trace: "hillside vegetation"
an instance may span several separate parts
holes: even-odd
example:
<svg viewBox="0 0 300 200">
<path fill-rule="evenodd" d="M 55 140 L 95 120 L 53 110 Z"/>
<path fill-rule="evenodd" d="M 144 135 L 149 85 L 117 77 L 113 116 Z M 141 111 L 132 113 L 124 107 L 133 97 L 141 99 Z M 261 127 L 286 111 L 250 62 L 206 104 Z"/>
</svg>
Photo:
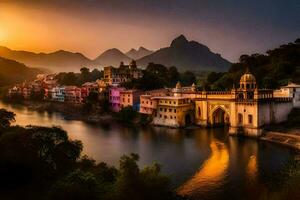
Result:
<svg viewBox="0 0 300 200">
<path fill-rule="evenodd" d="M 223 73 L 219 73 L 213 72 L 208 75 L 204 85 L 206 89 L 218 90 L 231 89 L 234 84 L 238 84 L 239 80 L 241 76 L 245 71 L 248 66 L 251 73 L 255 75 L 259 88 L 277 88 L 283 85 L 286 85 L 289 81 L 297 83 L 300 83 L 300 38 L 295 41 L 295 42 L 282 45 L 279 47 L 268 51 L 264 54 L 241 55 L 239 61 L 239 62 L 232 64 L 228 72 Z"/>
<path fill-rule="evenodd" d="M 21 63 L 11 60 L 0 57 L 0 87 L 1 87 L 18 83 L 20 83 L 26 80 L 31 80 L 35 78 L 37 74 L 42 73 L 42 71 L 38 69 L 32 68 L 30 68 Z"/>
</svg>

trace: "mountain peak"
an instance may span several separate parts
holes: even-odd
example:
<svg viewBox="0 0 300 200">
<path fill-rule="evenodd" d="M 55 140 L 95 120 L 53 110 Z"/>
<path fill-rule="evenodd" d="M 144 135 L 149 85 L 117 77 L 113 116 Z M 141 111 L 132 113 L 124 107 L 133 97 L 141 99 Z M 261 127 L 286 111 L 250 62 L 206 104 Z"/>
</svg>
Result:
<svg viewBox="0 0 300 200">
<path fill-rule="evenodd" d="M 144 50 L 149 51 L 149 50 L 144 47 L 140 46 L 142 47 L 139 47 L 138 51 L 146 51 Z"/>
<path fill-rule="evenodd" d="M 184 35 L 181 34 L 181 35 L 174 39 L 171 44 L 171 47 L 185 46 L 189 42 Z"/>
<path fill-rule="evenodd" d="M 141 46 L 142 47 L 137 48 L 139 49 L 137 50 L 133 48 L 125 54 L 129 57 L 135 60 L 151 54 L 152 53 L 154 52 L 152 51 L 151 51 Z"/>
</svg>

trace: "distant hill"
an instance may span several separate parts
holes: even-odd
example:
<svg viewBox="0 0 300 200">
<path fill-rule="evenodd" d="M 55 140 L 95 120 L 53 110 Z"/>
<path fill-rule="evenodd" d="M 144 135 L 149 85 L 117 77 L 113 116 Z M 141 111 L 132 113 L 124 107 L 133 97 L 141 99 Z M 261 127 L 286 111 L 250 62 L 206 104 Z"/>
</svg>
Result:
<svg viewBox="0 0 300 200">
<path fill-rule="evenodd" d="M 228 70 L 231 64 L 230 62 L 223 58 L 218 54 L 211 52 L 209 48 L 204 45 L 194 41 L 188 41 L 182 34 L 180 36 L 174 39 L 169 47 L 163 48 L 149 55 L 137 60 L 137 64 L 143 66 L 147 66 L 150 62 L 162 64 L 166 66 L 175 66 L 181 71 L 189 70 L 196 71 L 224 71 Z"/>
<path fill-rule="evenodd" d="M 54 72 L 61 71 L 79 71 L 80 68 L 86 66 L 95 65 L 92 61 L 80 53 L 74 53 L 62 50 L 57 51 L 52 53 L 35 53 L 27 51 L 20 51 L 12 50 L 6 47 L 0 47 L 0 56 L 6 58 L 14 60 L 23 63 L 28 66 L 38 68 L 45 68 Z"/>
<path fill-rule="evenodd" d="M 37 74 L 43 73 L 43 71 L 34 68 L 30 68 L 21 63 L 15 61 L 0 57 L 0 87 L 18 83 L 20 83 L 26 80 L 31 80 L 35 78 Z"/>
<path fill-rule="evenodd" d="M 119 66 L 120 64 L 120 62 L 129 63 L 131 60 L 131 58 L 130 58 L 124 54 L 124 53 L 119 50 L 115 48 L 111 49 L 110 49 L 104 52 L 94 60 L 94 62 L 101 65 L 102 66 Z"/>
<path fill-rule="evenodd" d="M 143 47 L 141 47 L 137 50 L 133 48 L 125 54 L 129 57 L 135 60 L 136 60 L 149 55 L 153 53 L 154 52 Z"/>
</svg>

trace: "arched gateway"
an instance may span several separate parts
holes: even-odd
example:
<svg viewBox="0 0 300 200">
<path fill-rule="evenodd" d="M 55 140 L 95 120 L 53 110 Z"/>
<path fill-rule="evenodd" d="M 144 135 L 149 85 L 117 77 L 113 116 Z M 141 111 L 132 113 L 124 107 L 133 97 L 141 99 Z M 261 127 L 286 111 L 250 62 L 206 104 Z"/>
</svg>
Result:
<svg viewBox="0 0 300 200">
<path fill-rule="evenodd" d="M 229 114 L 221 107 L 219 107 L 215 109 L 212 111 L 211 120 L 212 118 L 211 122 L 212 121 L 211 125 L 214 126 L 220 126 L 229 125 L 230 121 Z"/>
</svg>

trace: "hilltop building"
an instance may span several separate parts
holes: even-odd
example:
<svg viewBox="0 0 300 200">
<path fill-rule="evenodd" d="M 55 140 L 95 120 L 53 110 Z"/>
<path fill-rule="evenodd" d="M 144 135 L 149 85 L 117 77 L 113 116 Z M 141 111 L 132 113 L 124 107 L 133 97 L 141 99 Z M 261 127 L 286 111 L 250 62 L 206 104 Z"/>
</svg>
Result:
<svg viewBox="0 0 300 200">
<path fill-rule="evenodd" d="M 142 70 L 138 68 L 135 61 L 133 59 L 128 66 L 123 64 L 125 63 L 121 62 L 119 68 L 111 67 L 113 66 L 104 67 L 104 77 L 103 81 L 107 84 L 110 85 L 117 86 L 122 83 L 134 78 L 135 79 L 141 78 L 143 74 L 142 75 Z"/>
</svg>

